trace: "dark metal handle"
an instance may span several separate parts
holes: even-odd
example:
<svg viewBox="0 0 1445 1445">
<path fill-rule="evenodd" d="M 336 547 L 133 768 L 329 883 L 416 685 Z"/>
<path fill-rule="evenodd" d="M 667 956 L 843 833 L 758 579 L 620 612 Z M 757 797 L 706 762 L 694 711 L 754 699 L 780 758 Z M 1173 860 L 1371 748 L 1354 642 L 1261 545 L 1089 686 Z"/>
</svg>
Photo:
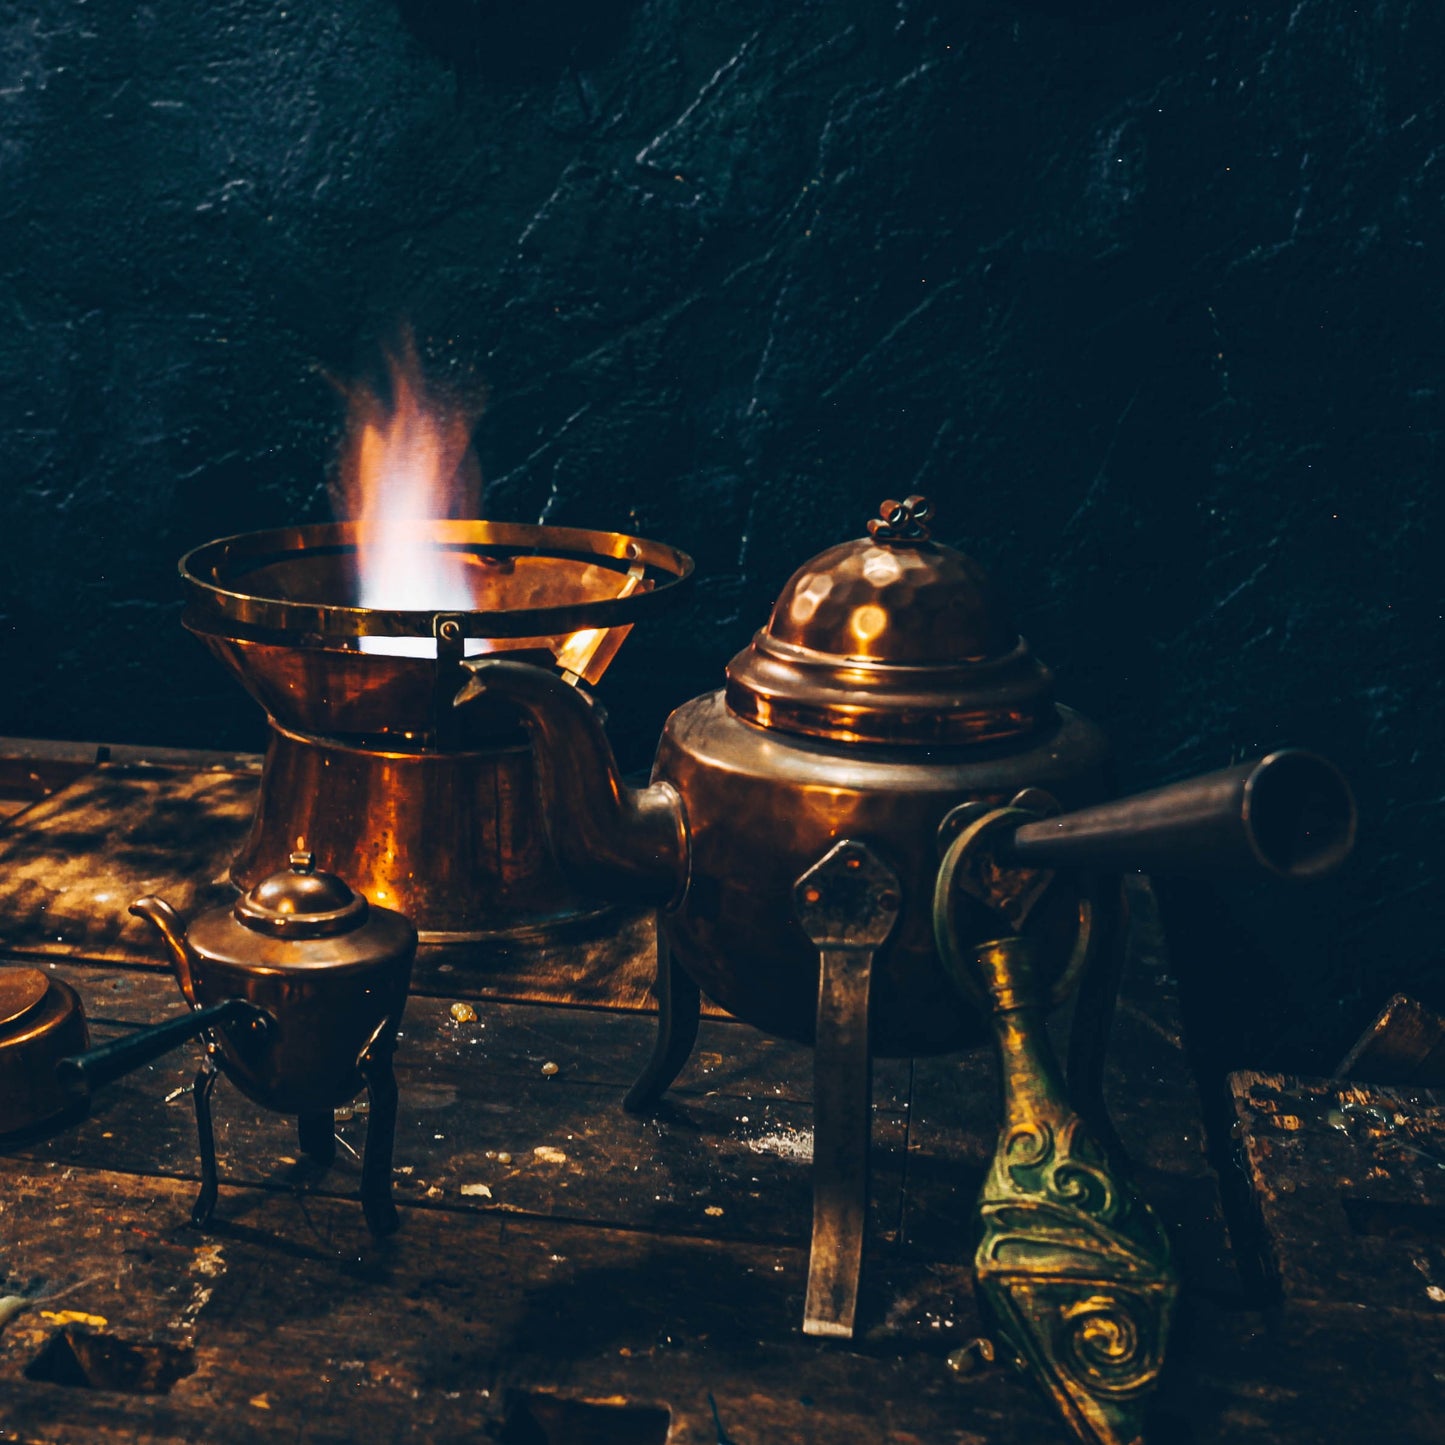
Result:
<svg viewBox="0 0 1445 1445">
<path fill-rule="evenodd" d="M 1002 853 L 1011 861 L 1044 868 L 1137 869 L 1153 873 L 1215 872 L 1225 868 L 1259 868 L 1285 878 L 1308 879 L 1323 877 L 1340 865 L 1352 850 L 1356 828 L 1356 808 L 1348 783 L 1331 762 L 1303 750 L 1283 749 L 1258 760 L 1126 798 L 1039 820 L 1019 827 Z"/>
<path fill-rule="evenodd" d="M 76 1101 L 86 1100 L 95 1090 L 154 1060 L 215 1025 L 248 1022 L 254 1027 L 266 1028 L 271 1019 L 266 1012 L 245 1000 L 233 998 L 106 1043 L 81 1054 L 61 1059 L 56 1064 L 57 1079 L 67 1094 Z"/>
</svg>

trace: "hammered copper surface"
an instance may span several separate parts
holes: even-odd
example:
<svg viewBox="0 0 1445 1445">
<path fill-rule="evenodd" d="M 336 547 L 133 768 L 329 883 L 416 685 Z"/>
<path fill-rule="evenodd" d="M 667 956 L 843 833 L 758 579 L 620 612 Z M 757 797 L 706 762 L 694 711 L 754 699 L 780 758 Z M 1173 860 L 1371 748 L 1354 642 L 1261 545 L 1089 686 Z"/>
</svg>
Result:
<svg viewBox="0 0 1445 1445">
<path fill-rule="evenodd" d="M 1019 737 L 1052 724 L 1051 678 L 1014 627 L 1002 599 L 978 564 L 957 550 L 931 540 L 926 526 L 933 508 L 917 496 L 902 503 L 886 502 L 866 537 L 828 549 L 799 568 L 781 592 L 767 624 L 728 665 L 726 695 L 732 712 L 763 727 L 845 743 L 881 743 L 893 745 L 975 744 Z"/>
</svg>

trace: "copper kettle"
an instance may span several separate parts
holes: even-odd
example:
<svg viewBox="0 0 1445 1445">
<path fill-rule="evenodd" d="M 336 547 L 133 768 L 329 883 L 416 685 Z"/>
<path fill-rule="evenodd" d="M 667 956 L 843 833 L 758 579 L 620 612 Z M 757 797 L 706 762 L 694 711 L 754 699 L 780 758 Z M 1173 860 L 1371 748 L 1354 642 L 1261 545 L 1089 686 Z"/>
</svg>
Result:
<svg viewBox="0 0 1445 1445">
<path fill-rule="evenodd" d="M 655 1053 L 625 1102 L 634 1111 L 652 1105 L 682 1069 L 697 1034 L 700 989 L 736 1016 L 773 1033 L 814 1044 L 814 1222 L 804 1332 L 851 1334 L 862 1245 L 872 1055 L 936 1053 L 984 1041 L 992 1012 L 980 991 L 959 987 L 944 966 L 1007 932 L 1027 937 L 1043 999 L 1055 1004 L 1078 985 L 1067 1080 L 1076 1105 L 1108 1134 L 1101 1103 L 1104 1055 L 1122 951 L 1118 945 L 1119 869 L 1244 863 L 1292 876 L 1315 876 L 1338 864 L 1353 844 L 1354 806 L 1342 777 L 1324 760 L 1295 751 L 1120 803 L 1100 803 L 1108 791 L 1107 743 L 1098 727 L 1054 699 L 1051 676 L 1015 629 L 999 596 L 976 562 L 929 537 L 930 503 L 916 497 L 885 502 L 863 538 L 828 549 L 799 568 L 780 593 L 768 623 L 728 665 L 725 687 L 680 706 L 666 721 L 647 788 L 626 787 L 589 696 L 543 667 L 485 657 L 465 661 L 473 676 L 454 699 L 459 706 L 484 694 L 516 705 L 533 737 L 537 780 L 552 847 L 565 872 L 604 896 L 660 905 L 657 990 L 662 1012 Z M 967 836 L 967 859 L 949 874 L 947 950 L 933 927 L 940 854 Z M 990 846 L 975 846 L 983 818 Z"/>
<path fill-rule="evenodd" d="M 927 502 L 885 503 L 868 536 L 827 550 L 801 567 L 782 590 L 768 624 L 728 666 L 726 687 L 681 705 L 665 724 L 648 788 L 625 786 L 596 711 L 585 693 L 542 667 L 485 658 L 465 662 L 473 674 L 457 703 L 485 694 L 515 703 L 533 735 L 538 781 L 552 846 L 565 872 L 605 896 L 660 904 L 664 937 L 685 974 L 728 1011 L 772 1033 L 809 1043 L 815 1035 L 819 951 L 797 922 L 792 891 L 798 878 L 843 838 L 860 839 L 882 852 L 900 887 L 897 927 L 872 979 L 871 1049 L 882 1056 L 937 1052 L 986 1038 L 986 1023 L 964 1005 L 939 965 L 930 924 L 938 824 L 966 799 L 1002 804 L 1027 787 L 1043 788 L 1067 808 L 1105 796 L 1107 743 L 1099 727 L 1053 699 L 1052 677 L 1020 637 L 994 587 L 972 559 L 929 538 Z M 1056 899 L 1037 926 L 1066 931 L 1077 922 L 1078 899 Z"/>
<path fill-rule="evenodd" d="M 246 1095 L 270 1110 L 298 1116 L 301 1149 L 326 1164 L 335 1156 L 334 1111 L 366 1088 L 371 1101 L 360 1191 L 367 1222 L 376 1234 L 390 1233 L 398 1221 L 391 1197 L 391 1158 L 397 1100 L 391 1057 L 406 998 L 418 933 L 405 916 L 370 903 L 338 877 L 316 870 L 310 852 L 296 852 L 288 867 L 261 881 L 233 905 L 203 912 L 187 927 L 171 907 L 158 897 L 141 897 L 129 910 L 153 924 L 167 946 L 189 1014 L 60 1061 L 58 1075 L 76 1100 L 199 1034 L 206 1040 L 206 1054 L 194 1087 L 203 1183 L 191 1218 L 199 1225 L 208 1219 L 216 1201 L 217 1182 L 209 1097 L 219 1069 Z"/>
</svg>

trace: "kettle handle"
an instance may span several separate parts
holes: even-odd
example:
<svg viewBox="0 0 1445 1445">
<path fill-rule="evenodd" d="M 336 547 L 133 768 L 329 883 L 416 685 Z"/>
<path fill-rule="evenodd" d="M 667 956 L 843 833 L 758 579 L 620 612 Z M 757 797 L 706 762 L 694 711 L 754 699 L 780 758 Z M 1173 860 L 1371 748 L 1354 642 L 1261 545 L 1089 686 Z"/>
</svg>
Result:
<svg viewBox="0 0 1445 1445">
<path fill-rule="evenodd" d="M 271 1022 L 268 1013 L 243 999 L 232 998 L 100 1045 L 81 1054 L 60 1059 L 55 1065 L 57 1079 L 72 1102 L 86 1102 L 95 1090 L 152 1061 L 213 1026 L 245 1022 L 256 1028 L 265 1028 Z"/>
</svg>

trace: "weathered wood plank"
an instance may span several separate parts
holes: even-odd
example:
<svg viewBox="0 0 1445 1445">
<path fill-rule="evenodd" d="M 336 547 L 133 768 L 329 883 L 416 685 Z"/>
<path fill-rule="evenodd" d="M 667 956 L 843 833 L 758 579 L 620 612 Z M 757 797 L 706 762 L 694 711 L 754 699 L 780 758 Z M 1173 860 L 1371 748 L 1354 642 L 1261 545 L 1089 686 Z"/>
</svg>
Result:
<svg viewBox="0 0 1445 1445">
<path fill-rule="evenodd" d="M 1333 1077 L 1390 1085 L 1411 1084 L 1437 1088 L 1445 1085 L 1445 1016 L 1402 994 L 1394 995 L 1334 1070 Z"/>
<path fill-rule="evenodd" d="M 874 1315 L 889 1319 L 889 1346 L 820 1347 L 799 1333 L 805 1263 L 802 1250 L 714 1242 L 404 1207 L 404 1229 L 390 1244 L 376 1245 L 340 1201 L 255 1192 L 241 1196 L 233 1223 L 209 1237 L 174 1225 L 187 1203 L 181 1184 L 81 1170 L 10 1174 L 0 1216 L 6 1233 L 6 1286 L 68 1292 L 16 1318 L 0 1338 L 0 1424 L 30 1440 L 119 1439 L 205 1439 L 218 1445 L 264 1436 L 309 1440 L 475 1440 L 500 1423 L 509 1389 L 545 1390 L 572 1397 L 662 1404 L 673 1411 L 671 1442 L 820 1442 L 1045 1441 L 1055 1437 L 1049 1414 L 1018 1382 L 999 1370 L 961 1380 L 944 1363 L 945 1348 L 977 1327 L 966 1314 L 935 1330 L 911 1305 L 935 1283 L 915 1266 L 873 1273 L 869 1303 Z M 195 1368 L 164 1396 L 145 1398 L 24 1381 L 23 1374 L 61 1323 L 39 1313 L 62 1308 L 95 1317 L 91 1329 L 133 1341 L 161 1341 L 194 1351 Z"/>
<path fill-rule="evenodd" d="M 154 941 L 142 920 L 128 916 L 128 903 L 145 893 L 161 893 L 185 914 L 229 896 L 223 870 L 247 828 L 257 779 L 218 767 L 208 770 L 104 763 L 16 817 L 0 835 L 0 945 L 29 955 L 149 963 L 156 959 Z"/>
<path fill-rule="evenodd" d="M 1258 1245 L 1263 1271 L 1276 1282 L 1286 1305 L 1299 1301 L 1363 1305 L 1445 1319 L 1445 1095 L 1425 1089 L 1390 1087 L 1242 1072 L 1230 1076 L 1242 1160 L 1260 1226 Z"/>
<path fill-rule="evenodd" d="M 401 1100 L 397 1150 L 400 1188 L 432 1199 L 450 1197 L 468 1208 L 561 1216 L 724 1237 L 805 1239 L 810 1223 L 811 1051 L 734 1023 L 704 1021 L 695 1055 L 672 1098 L 652 1120 L 624 1114 L 620 1100 L 651 1041 L 654 1020 L 638 1014 L 477 1002 L 473 1020 L 454 1019 L 449 1000 L 411 999 L 396 1057 Z M 89 1118 L 47 1140 L 24 1146 L 23 1157 L 194 1179 L 198 1171 L 189 1087 L 199 1055 L 195 1046 L 182 1049 L 98 1093 Z M 223 1170 L 232 1179 L 288 1189 L 307 1183 L 328 1192 L 355 1193 L 357 1165 L 344 1149 L 332 1173 L 318 1180 L 299 1156 L 292 1121 L 269 1115 L 222 1082 L 213 1107 Z M 73 981 L 88 1001 L 95 1041 L 183 1012 L 179 991 L 167 975 L 59 964 L 52 971 Z M 879 1241 L 893 1238 L 900 1213 L 909 1072 L 905 1061 L 881 1065 L 875 1085 L 874 1227 Z M 358 1152 L 364 1144 L 364 1119 L 359 1114 L 339 1120 L 341 1138 Z"/>
<path fill-rule="evenodd" d="M 501 1002 L 480 994 L 455 992 L 434 998 L 413 994 L 403 1024 L 403 1039 L 491 1076 L 535 1077 L 544 1063 L 556 1061 L 565 1077 L 616 1089 L 619 1098 L 632 1083 L 651 1047 L 656 1019 L 625 1011 Z M 674 1090 L 683 1093 L 719 1091 L 739 1096 L 758 1094 L 804 1102 L 811 1098 L 812 1050 L 725 1018 L 702 1020 L 696 1047 Z M 49 970 L 78 989 L 91 1022 L 137 1027 L 181 1015 L 186 1007 L 171 975 L 95 964 L 48 963 Z M 874 1069 L 874 1098 L 880 1108 L 897 1112 L 907 1108 L 910 1072 L 909 1060 L 877 1060 Z M 478 1017 L 461 1023 L 450 1012 L 456 1003 L 471 1004 Z"/>
<path fill-rule="evenodd" d="M 811 1223 L 811 1109 L 795 1100 L 709 1092 L 680 1096 L 649 1120 L 624 1114 L 617 1089 L 558 1074 L 492 1074 L 482 1053 L 459 1060 L 404 1041 L 398 1056 L 400 1103 L 395 1156 L 399 1194 L 484 1213 L 519 1213 L 721 1238 L 806 1241 Z M 196 1060 L 178 1052 L 99 1092 L 88 1119 L 45 1140 L 11 1148 L 16 1159 L 197 1180 L 198 1162 L 189 1088 Z M 261 1109 L 222 1080 L 212 1099 L 223 1182 L 354 1197 L 359 1185 L 358 1154 L 365 1143 L 365 1113 L 337 1120 L 343 1147 L 332 1169 L 321 1174 L 298 1151 L 293 1121 Z M 876 1110 L 872 1229 L 879 1243 L 893 1239 L 901 1209 L 904 1115 Z M 226 1216 L 232 1193 L 224 1187 L 218 1212 Z"/>
<path fill-rule="evenodd" d="M 165 968 L 163 952 L 146 923 L 127 914 L 129 903 L 146 892 L 164 896 L 184 916 L 234 899 L 227 871 L 248 829 L 260 774 L 220 755 L 209 765 L 131 761 L 98 764 L 16 816 L 0 832 L 0 948 L 31 957 L 98 961 L 144 968 Z M 412 986 L 417 992 L 643 1009 L 653 1009 L 654 927 L 651 915 L 634 909 L 569 929 L 546 941 L 423 946 L 418 953 Z"/>
<path fill-rule="evenodd" d="M 241 1191 L 232 1223 L 208 1235 L 175 1225 L 189 1200 L 186 1185 L 80 1169 L 9 1170 L 0 1202 L 1 1291 L 65 1292 L 37 1303 L 0 1333 L 0 1432 L 31 1442 L 207 1440 L 212 1445 L 249 1445 L 257 1436 L 310 1442 L 503 1439 L 508 1403 L 519 1392 L 669 1409 L 672 1445 L 775 1445 L 784 1441 L 836 1445 L 1052 1445 L 1064 1437 L 1034 1391 L 1004 1367 L 959 1377 L 944 1356 L 978 1330 L 965 1274 L 892 1258 L 870 1271 L 864 1293 L 869 1318 L 884 1321 L 855 1344 L 808 1342 L 798 1332 L 805 1267 L 804 1251 L 459 1213 L 403 1204 L 404 1228 L 390 1244 L 371 1242 L 345 1201 Z M 1412 1445 L 1436 1441 L 1441 1324 L 1336 1307 L 1310 1306 L 1286 1318 L 1196 1309 L 1159 1401 L 1149 1439 L 1202 1445 L 1325 1444 L 1380 1439 Z M 24 1374 L 62 1325 L 64 1311 L 92 1316 L 94 1333 L 193 1351 L 194 1369 L 162 1396 L 140 1396 L 25 1380 Z M 621 1431 L 531 1437 L 562 1445 L 644 1441 Z"/>
</svg>

